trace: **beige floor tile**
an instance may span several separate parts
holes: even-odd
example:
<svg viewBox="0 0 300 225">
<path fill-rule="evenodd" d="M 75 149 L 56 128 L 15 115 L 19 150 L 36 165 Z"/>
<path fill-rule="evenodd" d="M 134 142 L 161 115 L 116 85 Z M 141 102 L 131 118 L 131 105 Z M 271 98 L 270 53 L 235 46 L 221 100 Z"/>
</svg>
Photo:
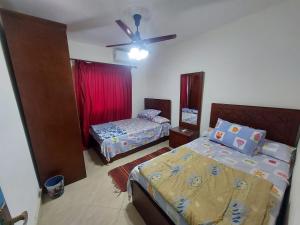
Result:
<svg viewBox="0 0 300 225">
<path fill-rule="evenodd" d="M 90 205 L 93 200 L 92 195 L 95 191 L 99 181 L 91 179 L 90 177 L 83 179 L 67 186 L 65 187 L 65 191 L 63 195 L 59 198 L 52 200 L 48 199 L 45 195 L 43 201 L 44 205 L 51 207 L 53 205 L 54 207 L 61 204 L 69 204 L 78 203 L 86 205 Z"/>
<path fill-rule="evenodd" d="M 94 150 L 85 151 L 84 156 L 87 174 L 87 178 L 74 183 L 65 187 L 65 191 L 64 195 L 57 199 L 51 200 L 46 197 L 43 198 L 43 202 L 41 206 L 38 225 L 83 225 L 115 225 L 143 225 L 144 222 L 132 204 L 128 200 L 127 192 L 123 193 L 117 193 L 111 178 L 107 175 L 109 171 L 114 168 L 127 163 L 151 153 L 161 148 L 169 146 L 167 141 L 157 145 L 115 161 L 108 165 L 104 165 Z"/>
<path fill-rule="evenodd" d="M 129 199 L 128 194 L 127 192 L 123 193 L 125 194 L 125 196 L 122 203 L 121 209 L 126 209 L 129 204 L 131 204 L 131 199 Z"/>
<path fill-rule="evenodd" d="M 142 218 L 139 214 L 135 208 L 132 204 L 128 204 L 126 208 L 125 209 L 121 209 L 118 219 L 115 225 L 145 225 L 145 223 Z"/>
<path fill-rule="evenodd" d="M 83 211 L 83 214 L 78 225 L 111 225 L 116 224 L 117 219 L 119 215 L 120 211 L 119 209 L 114 209 L 103 207 L 97 205 L 93 205 L 88 207 Z"/>
<path fill-rule="evenodd" d="M 123 200 L 125 196 L 125 194 L 123 193 L 117 192 L 117 190 L 112 183 L 111 179 L 110 178 L 108 179 L 104 179 L 104 182 L 99 184 L 96 188 L 95 186 L 95 191 L 93 192 L 92 197 L 93 201 L 90 203 L 93 205 L 100 205 L 106 207 L 112 208 L 116 208 L 120 209 L 122 206 Z"/>
<path fill-rule="evenodd" d="M 84 207 L 83 205 L 75 204 L 74 205 L 66 204 L 66 202 L 62 202 L 61 204 L 57 204 L 53 205 L 53 204 L 47 206 L 43 205 L 41 209 L 39 221 L 39 225 L 51 225 L 53 224 L 58 225 L 73 224 L 75 225 L 80 218 L 84 211 Z"/>
</svg>

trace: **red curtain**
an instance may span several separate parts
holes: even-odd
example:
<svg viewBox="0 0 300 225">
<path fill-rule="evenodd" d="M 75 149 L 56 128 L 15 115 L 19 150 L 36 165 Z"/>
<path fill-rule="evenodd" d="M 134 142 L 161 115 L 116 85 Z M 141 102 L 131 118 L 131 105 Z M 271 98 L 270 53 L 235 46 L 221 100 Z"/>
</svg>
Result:
<svg viewBox="0 0 300 225">
<path fill-rule="evenodd" d="M 89 133 L 90 125 L 131 118 L 132 112 L 132 82 L 130 67 L 98 63 L 87 63 L 82 61 L 76 60 L 73 70 L 77 102 L 84 145 L 87 146 L 89 139 Z"/>
<path fill-rule="evenodd" d="M 181 107 L 183 108 L 187 108 L 188 106 L 188 76 L 186 75 L 182 75 L 181 78 L 181 86 L 180 97 Z"/>
</svg>

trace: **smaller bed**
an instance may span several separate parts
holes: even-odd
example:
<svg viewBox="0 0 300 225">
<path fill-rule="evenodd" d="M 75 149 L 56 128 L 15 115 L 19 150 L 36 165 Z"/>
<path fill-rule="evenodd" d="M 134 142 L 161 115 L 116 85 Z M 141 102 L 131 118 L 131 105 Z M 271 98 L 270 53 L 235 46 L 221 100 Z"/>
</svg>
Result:
<svg viewBox="0 0 300 225">
<path fill-rule="evenodd" d="M 94 141 L 94 145 L 97 152 L 104 162 L 107 163 L 151 146 L 167 140 L 169 135 L 170 123 L 157 123 L 146 119 L 138 118 L 129 119 L 100 124 L 91 126 L 90 133 Z M 145 98 L 144 101 L 145 109 L 154 109 L 162 111 L 159 115 L 168 119 L 171 120 L 171 100 Z"/>
</svg>

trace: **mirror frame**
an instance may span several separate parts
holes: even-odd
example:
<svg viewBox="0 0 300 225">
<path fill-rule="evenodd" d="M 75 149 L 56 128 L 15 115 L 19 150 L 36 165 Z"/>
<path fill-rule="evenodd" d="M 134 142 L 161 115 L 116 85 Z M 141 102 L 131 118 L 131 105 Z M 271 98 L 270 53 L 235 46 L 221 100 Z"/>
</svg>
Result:
<svg viewBox="0 0 300 225">
<path fill-rule="evenodd" d="M 201 72 L 189 73 L 185 74 L 181 74 L 180 79 L 180 95 L 181 93 L 181 77 L 184 75 L 198 76 L 200 84 L 199 85 L 199 95 L 200 95 L 198 107 L 197 124 L 193 124 L 187 123 L 182 121 L 182 103 L 180 98 L 179 119 L 179 125 L 180 127 L 196 131 L 200 132 L 201 114 L 202 105 L 203 99 L 202 101 L 203 96 L 204 82 L 204 77 L 205 73 L 203 71 Z"/>
</svg>

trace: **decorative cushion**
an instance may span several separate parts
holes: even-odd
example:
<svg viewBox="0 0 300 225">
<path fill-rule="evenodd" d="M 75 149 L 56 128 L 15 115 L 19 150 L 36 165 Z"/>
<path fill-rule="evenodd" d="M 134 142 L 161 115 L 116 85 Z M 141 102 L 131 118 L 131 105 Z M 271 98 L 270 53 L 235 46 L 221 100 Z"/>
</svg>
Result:
<svg viewBox="0 0 300 225">
<path fill-rule="evenodd" d="M 273 141 L 266 139 L 264 143 L 259 152 L 259 153 L 270 156 L 277 159 L 285 162 L 290 163 L 291 159 L 292 159 L 293 153 L 296 149 L 295 147 L 288 146 L 288 145 Z"/>
<path fill-rule="evenodd" d="M 166 123 L 170 123 L 170 120 L 164 117 L 159 116 L 155 116 L 152 120 L 154 122 L 161 124 Z"/>
<path fill-rule="evenodd" d="M 260 130 L 254 129 L 249 127 L 231 123 L 222 119 L 218 119 L 216 126 L 211 134 L 210 133 L 209 139 L 213 141 L 217 142 L 234 149 L 240 152 L 248 155 L 253 156 L 259 148 L 263 143 L 266 135 L 266 130 Z"/>
<path fill-rule="evenodd" d="M 151 109 L 147 109 L 142 111 L 138 114 L 138 116 L 136 117 L 141 118 L 151 120 L 156 116 L 157 116 L 162 112 L 159 110 Z"/>
</svg>

